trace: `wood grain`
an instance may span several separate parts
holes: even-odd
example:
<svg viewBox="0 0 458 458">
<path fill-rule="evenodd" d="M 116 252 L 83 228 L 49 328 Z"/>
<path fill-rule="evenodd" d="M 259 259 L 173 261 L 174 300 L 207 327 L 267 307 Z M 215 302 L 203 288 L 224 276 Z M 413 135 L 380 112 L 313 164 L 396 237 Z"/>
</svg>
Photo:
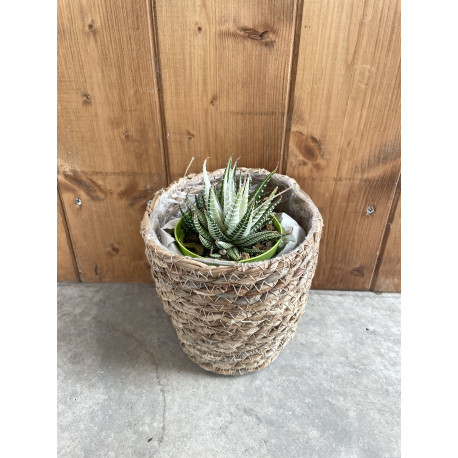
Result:
<svg viewBox="0 0 458 458">
<path fill-rule="evenodd" d="M 145 253 L 144 244 L 139 234 L 140 228 L 139 224 L 144 214 L 146 202 L 151 198 L 157 186 L 146 184 L 139 190 L 141 183 L 151 183 L 153 176 L 95 175 L 74 175 L 61 175 L 60 184 L 66 210 L 71 222 L 71 232 L 74 243 L 77 262 L 81 272 L 81 281 L 92 282 L 152 282 Z M 82 202 L 80 206 L 76 205 L 73 196 L 79 196 Z M 84 185 L 80 186 L 81 181 Z"/>
<path fill-rule="evenodd" d="M 400 287 L 399 246 L 400 204 L 391 223 L 390 215 L 400 171 L 400 0 L 324 0 L 316 3 L 299 0 L 245 2 L 241 0 L 191 0 L 187 2 L 99 0 L 58 0 L 58 181 L 69 234 L 58 228 L 61 274 L 75 279 L 75 262 L 70 263 L 73 246 L 81 281 L 151 281 L 138 228 L 147 200 L 170 180 L 182 176 L 192 156 L 196 157 L 190 171 L 201 171 L 203 159 L 210 155 L 209 170 L 224 166 L 228 155 L 241 156 L 241 165 L 273 169 L 278 163 L 282 171 L 295 178 L 322 211 L 325 225 L 314 288 L 366 290 L 370 288 L 396 290 Z M 384 237 L 388 222 L 392 224 L 388 238 Z M 369 206 L 376 208 L 372 215 L 365 213 Z M 82 201 L 81 207 L 74 203 L 77 197 Z"/>
<path fill-rule="evenodd" d="M 58 0 L 58 177 L 76 257 L 83 281 L 149 281 L 149 277 L 139 227 L 144 208 L 154 191 L 166 184 L 165 162 L 162 142 L 156 81 L 150 43 L 148 10 L 146 2 Z M 75 204 L 76 196 L 82 199 L 81 208 Z"/>
<path fill-rule="evenodd" d="M 295 178 L 322 211 L 325 227 L 313 288 L 363 290 L 369 289 L 400 171 L 400 0 L 328 0 L 320 2 L 304 2 L 301 37 L 287 165 L 287 174 Z M 375 207 L 375 213 L 368 215 L 365 210 L 370 206 Z"/>
<path fill-rule="evenodd" d="M 297 1 L 291 0 L 279 2 L 272 0 L 249 2 L 242 0 L 196 0 L 185 2 L 153 1 L 154 34 L 159 50 L 167 144 L 171 178 L 176 179 L 183 175 L 191 157 L 196 157 L 190 172 L 201 171 L 203 160 L 210 155 L 208 166 L 210 170 L 224 166 L 229 155 L 241 156 L 241 166 L 273 169 L 282 158 L 286 131 L 291 69 L 297 13 Z"/>
<path fill-rule="evenodd" d="M 69 236 L 59 194 L 57 194 L 57 281 L 70 281 L 74 282 L 79 280 L 77 269 Z"/>
<path fill-rule="evenodd" d="M 374 284 L 374 291 L 396 292 L 401 293 L 401 199 L 399 199 L 394 214 L 393 221 L 388 224 L 387 242 L 381 257 L 380 264 Z"/>
</svg>

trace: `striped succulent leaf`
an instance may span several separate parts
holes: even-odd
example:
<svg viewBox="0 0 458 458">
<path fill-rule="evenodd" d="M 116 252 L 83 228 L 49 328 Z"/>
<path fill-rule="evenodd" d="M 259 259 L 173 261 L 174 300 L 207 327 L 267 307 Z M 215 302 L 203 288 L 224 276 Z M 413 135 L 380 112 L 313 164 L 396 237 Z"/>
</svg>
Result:
<svg viewBox="0 0 458 458">
<path fill-rule="evenodd" d="M 191 216 L 194 217 L 194 215 L 197 215 L 197 217 L 201 225 L 203 225 L 206 230 L 207 228 L 207 222 L 204 213 L 197 208 L 195 204 L 194 204 L 188 199 L 186 199 L 186 202 L 190 211 Z M 196 230 L 197 232 L 197 227 Z"/>
<path fill-rule="evenodd" d="M 241 257 L 239 249 L 235 246 L 231 247 L 232 248 L 227 249 L 227 255 L 234 260 L 238 261 Z"/>
<path fill-rule="evenodd" d="M 258 249 L 254 249 L 246 247 L 241 247 L 241 249 L 242 251 L 247 253 L 251 255 L 255 255 L 256 256 L 261 254 L 265 251 Z"/>
<path fill-rule="evenodd" d="M 189 213 L 185 213 L 181 207 L 180 205 L 179 209 L 182 216 L 182 219 L 185 231 L 190 233 L 195 232 L 195 228 L 191 217 Z"/>
<path fill-rule="evenodd" d="M 206 158 L 203 164 L 204 187 L 204 201 L 207 208 L 209 206 L 210 190 L 211 185 L 209 177 L 207 173 L 206 166 L 207 159 Z"/>
<path fill-rule="evenodd" d="M 237 161 L 232 165 L 232 157 L 230 157 L 225 168 L 218 190 L 216 185 L 211 183 L 206 167 L 206 159 L 203 166 L 204 184 L 204 190 L 202 194 L 195 197 L 195 203 L 186 198 L 188 212 L 186 213 L 180 208 L 183 223 L 185 230 L 197 233 L 203 246 L 211 251 L 210 256 L 216 258 L 226 255 L 236 261 L 240 260 L 242 251 L 251 255 L 260 254 L 265 251 L 253 245 L 270 241 L 277 241 L 282 237 L 280 233 L 275 231 L 260 231 L 265 223 L 272 217 L 272 213 L 281 199 L 280 194 L 277 187 L 267 197 L 263 197 L 263 193 L 275 170 L 270 173 L 256 188 L 250 196 L 251 176 L 243 177 L 241 172 L 237 173 Z"/>
<path fill-rule="evenodd" d="M 267 207 L 262 215 L 257 218 L 256 222 L 253 222 L 251 229 L 253 231 L 251 232 L 255 232 L 262 227 L 271 216 L 273 209 L 278 205 L 281 200 L 281 197 L 280 197 L 274 201 L 270 202 L 269 206 Z"/>
<path fill-rule="evenodd" d="M 261 231 L 263 232 L 258 232 L 248 235 L 248 236 L 238 240 L 238 246 L 245 246 L 250 247 L 257 243 L 262 242 L 277 240 L 281 238 L 281 234 L 277 232 L 273 231 Z"/>
<path fill-rule="evenodd" d="M 204 199 L 203 201 L 203 196 L 197 195 L 195 197 L 195 204 L 198 209 L 202 212 L 205 210 Z"/>
<path fill-rule="evenodd" d="M 258 185 L 250 198 L 250 202 L 252 201 L 256 204 L 258 203 L 261 198 L 262 194 L 263 193 L 265 188 L 275 172 L 276 172 L 277 168 L 276 168 L 271 172 L 270 172 L 268 176 Z"/>
</svg>

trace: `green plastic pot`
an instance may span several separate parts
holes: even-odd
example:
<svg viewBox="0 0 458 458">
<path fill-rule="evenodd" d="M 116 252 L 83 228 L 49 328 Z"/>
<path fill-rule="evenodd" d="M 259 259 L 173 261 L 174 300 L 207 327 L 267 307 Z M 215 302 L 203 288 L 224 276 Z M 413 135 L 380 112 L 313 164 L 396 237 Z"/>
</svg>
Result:
<svg viewBox="0 0 458 458">
<path fill-rule="evenodd" d="M 203 258 L 203 257 L 196 254 L 187 249 L 182 243 L 184 236 L 184 231 L 182 225 L 182 217 L 176 225 L 174 231 L 175 240 L 176 240 L 183 255 L 188 256 L 195 258 Z M 240 261 L 233 261 L 236 262 L 244 263 L 247 262 L 255 262 L 260 261 L 267 260 L 273 257 L 278 247 L 280 240 L 278 240 L 272 248 L 262 254 L 255 257 Z M 274 227 L 282 234 L 284 233 L 283 229 L 279 221 L 274 217 L 272 219 Z M 215 260 L 212 258 L 204 258 L 209 260 Z"/>
</svg>

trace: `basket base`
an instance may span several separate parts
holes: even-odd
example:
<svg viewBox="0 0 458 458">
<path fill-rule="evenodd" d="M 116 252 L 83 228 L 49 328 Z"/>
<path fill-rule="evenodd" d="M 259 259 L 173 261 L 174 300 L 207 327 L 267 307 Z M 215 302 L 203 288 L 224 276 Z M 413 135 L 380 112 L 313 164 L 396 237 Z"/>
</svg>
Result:
<svg viewBox="0 0 458 458">
<path fill-rule="evenodd" d="M 224 375 L 240 375 L 261 370 L 273 362 L 284 348 L 292 339 L 296 333 L 297 323 L 302 313 L 296 315 L 288 327 L 283 329 L 280 335 L 273 341 L 263 344 L 261 343 L 257 346 L 247 351 L 238 352 L 218 351 L 220 352 L 204 350 L 196 341 L 189 341 L 180 328 L 175 327 L 182 349 L 189 358 L 205 370 Z"/>
<path fill-rule="evenodd" d="M 255 372 L 265 368 L 269 365 L 278 357 L 280 353 L 277 353 L 266 359 L 250 366 L 245 364 L 237 368 L 222 368 L 217 365 L 209 363 L 204 363 L 199 359 L 193 356 L 189 355 L 185 348 L 186 347 L 182 344 L 182 349 L 193 362 L 200 366 L 204 370 L 222 375 L 237 376 L 243 375 L 249 373 Z"/>
</svg>

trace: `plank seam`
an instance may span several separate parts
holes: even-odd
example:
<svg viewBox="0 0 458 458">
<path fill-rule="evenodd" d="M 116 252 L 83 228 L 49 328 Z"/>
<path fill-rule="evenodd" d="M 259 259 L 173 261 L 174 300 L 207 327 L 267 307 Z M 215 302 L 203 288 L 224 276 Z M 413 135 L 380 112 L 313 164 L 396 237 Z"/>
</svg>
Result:
<svg viewBox="0 0 458 458">
<path fill-rule="evenodd" d="M 295 22 L 292 49 L 289 70 L 288 87 L 286 97 L 286 114 L 280 156 L 280 173 L 286 174 L 289 148 L 289 143 L 294 105 L 294 99 L 298 62 L 301 36 L 302 30 L 303 0 L 297 0 L 295 5 Z"/>
<path fill-rule="evenodd" d="M 57 188 L 58 196 L 60 204 L 62 210 L 62 214 L 63 218 L 62 219 L 64 229 L 70 248 L 72 256 L 72 263 L 77 274 L 78 280 L 80 282 L 82 282 L 81 275 L 78 265 L 75 251 L 68 223 L 67 213 L 64 204 L 60 187 L 59 182 L 57 182 Z"/>
<path fill-rule="evenodd" d="M 161 133 L 162 150 L 166 174 L 167 186 L 171 183 L 170 163 L 169 158 L 165 112 L 164 103 L 162 78 L 159 47 L 159 37 L 157 21 L 156 0 L 146 0 L 148 13 L 148 19 L 150 42 L 151 57 L 153 73 L 153 78 L 155 82 L 157 91 L 157 116 Z"/>
<path fill-rule="evenodd" d="M 400 198 L 401 190 L 401 176 L 399 175 L 395 189 L 393 200 L 389 214 L 387 220 L 381 242 L 376 261 L 370 285 L 369 291 L 375 292 L 375 286 L 377 282 L 380 270 L 385 253 L 386 248 L 392 225 L 398 204 Z"/>
</svg>

